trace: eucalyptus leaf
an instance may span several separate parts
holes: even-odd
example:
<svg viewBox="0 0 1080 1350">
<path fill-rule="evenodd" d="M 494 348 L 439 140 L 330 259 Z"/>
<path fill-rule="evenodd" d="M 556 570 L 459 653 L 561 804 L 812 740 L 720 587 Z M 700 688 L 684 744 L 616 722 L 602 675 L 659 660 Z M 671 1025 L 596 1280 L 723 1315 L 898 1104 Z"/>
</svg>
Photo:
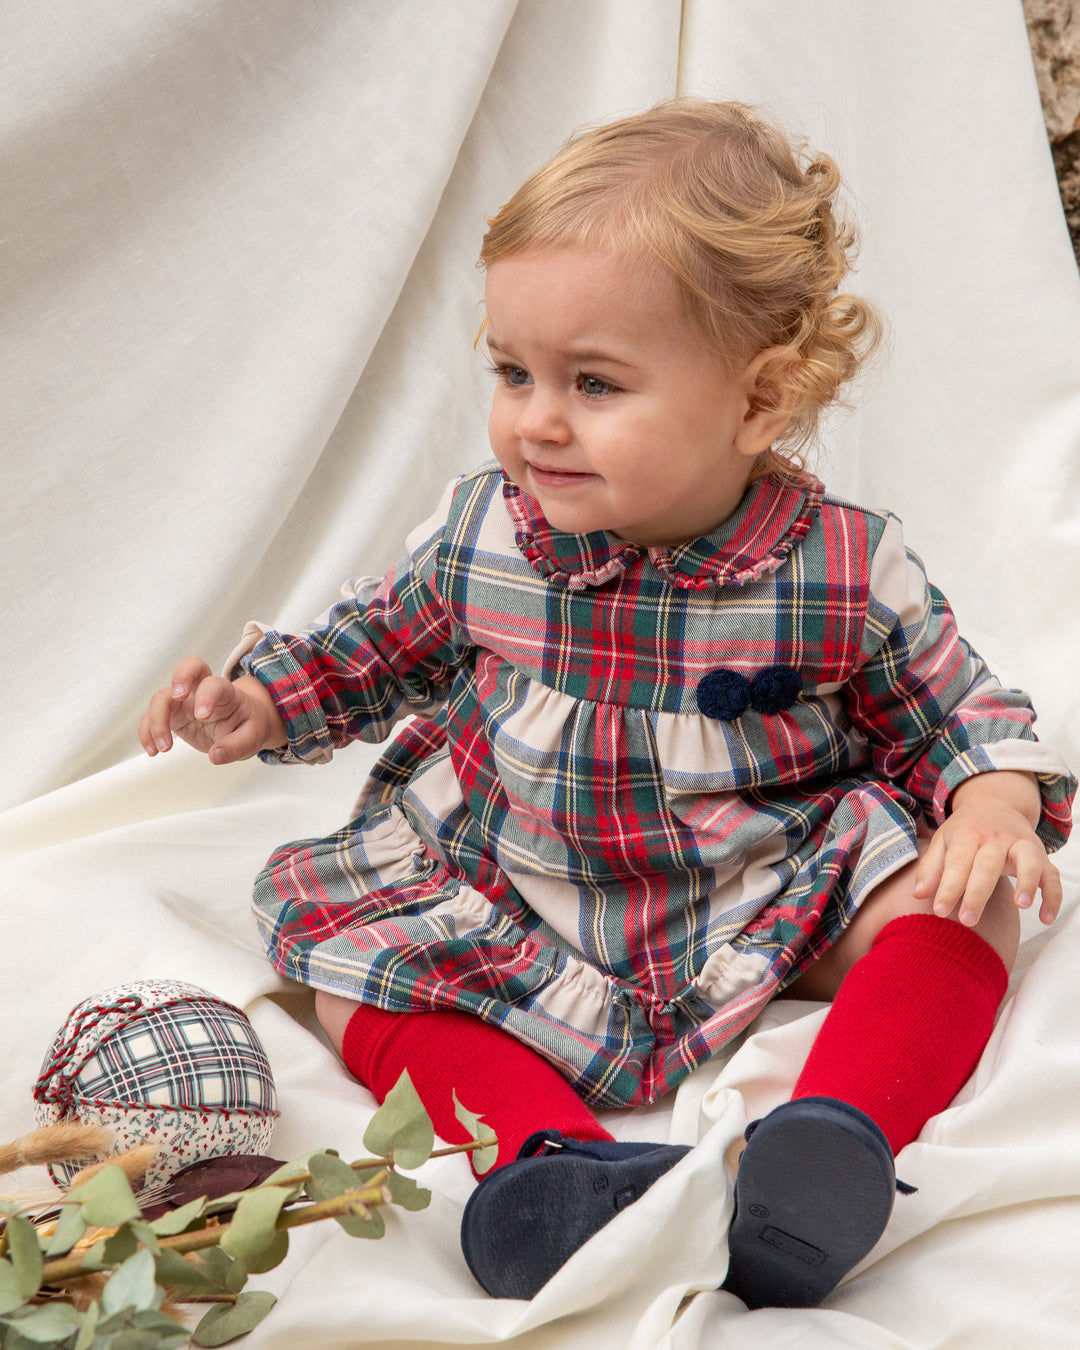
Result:
<svg viewBox="0 0 1080 1350">
<path fill-rule="evenodd" d="M 211 1199 L 207 1198 L 207 1205 L 208 1211 L 213 1212 L 235 1208 L 246 1192 L 236 1191 L 216 1195 Z"/>
<path fill-rule="evenodd" d="M 240 1294 L 235 1304 L 221 1304 L 211 1308 L 199 1322 L 192 1336 L 194 1344 L 203 1347 L 218 1347 L 248 1333 L 267 1315 L 276 1302 L 275 1296 L 265 1291 L 250 1291 Z"/>
<path fill-rule="evenodd" d="M 69 1252 L 85 1233 L 87 1225 L 78 1206 L 70 1205 L 62 1207 L 54 1232 L 50 1235 L 45 1251 L 50 1257 Z"/>
<path fill-rule="evenodd" d="M 379 1240 L 385 1235 L 385 1221 L 381 1212 L 377 1209 L 368 1210 L 367 1215 L 355 1214 L 336 1216 L 336 1220 L 343 1229 L 351 1236 L 369 1240 Z"/>
<path fill-rule="evenodd" d="M 84 1252 L 81 1264 L 85 1270 L 98 1272 L 114 1268 L 136 1252 L 140 1243 L 131 1228 L 125 1223 L 114 1233 L 97 1241 Z"/>
<path fill-rule="evenodd" d="M 142 1344 L 148 1336 L 155 1337 L 149 1342 L 156 1350 L 167 1344 L 173 1344 L 178 1333 L 183 1332 L 186 1337 L 190 1335 L 174 1319 L 154 1309 L 138 1309 L 127 1307 L 115 1313 L 100 1317 L 96 1330 L 95 1350 L 106 1347 L 110 1350 L 131 1344 Z"/>
<path fill-rule="evenodd" d="M 187 1260 L 178 1252 L 164 1248 L 155 1256 L 155 1267 L 156 1279 L 159 1285 L 202 1292 L 219 1287 L 208 1276 L 202 1268 Z"/>
<path fill-rule="evenodd" d="M 494 1131 L 482 1121 L 482 1117 L 470 1111 L 460 1102 L 455 1091 L 453 1097 L 456 1118 L 469 1132 L 473 1139 L 494 1138 Z M 473 1151 L 471 1158 L 473 1168 L 477 1175 L 482 1175 L 494 1166 L 498 1152 L 497 1139 L 495 1143 Z"/>
<path fill-rule="evenodd" d="M 97 1326 L 100 1314 L 100 1303 L 92 1302 L 83 1315 L 78 1333 L 73 1346 L 72 1350 L 93 1350 L 95 1343 Z"/>
<path fill-rule="evenodd" d="M 375 1174 L 367 1168 L 363 1177 L 359 1175 L 335 1154 L 321 1153 L 310 1156 L 308 1162 L 311 1178 L 306 1187 L 309 1195 L 316 1200 L 329 1200 L 363 1186 L 365 1178 Z M 374 1208 L 367 1216 L 356 1213 L 346 1213 L 334 1216 L 336 1221 L 351 1236 L 372 1239 L 381 1238 L 386 1230 L 382 1215 Z"/>
<path fill-rule="evenodd" d="M 128 1323 L 133 1329 L 150 1332 L 156 1339 L 152 1343 L 156 1350 L 167 1350 L 171 1347 L 187 1344 L 190 1337 L 190 1331 L 170 1316 L 155 1309 L 130 1310 L 124 1315 Z M 109 1349 L 116 1350 L 121 1343 L 117 1341 Z"/>
<path fill-rule="evenodd" d="M 127 1329 L 120 1331 L 109 1337 L 107 1341 L 99 1340 L 94 1350 L 145 1350 L 163 1350 L 163 1340 L 151 1329 Z"/>
<path fill-rule="evenodd" d="M 44 1263 L 36 1229 L 25 1217 L 14 1216 L 8 1219 L 7 1228 L 9 1257 L 14 1274 L 15 1288 L 25 1302 L 37 1292 L 41 1282 Z"/>
<path fill-rule="evenodd" d="M 210 1197 L 207 1201 L 207 1214 L 216 1214 L 235 1209 L 244 1198 L 253 1192 L 254 1188 L 246 1190 L 236 1191 Z M 302 1187 L 299 1182 L 293 1187 L 279 1186 L 268 1187 L 268 1183 L 264 1182 L 259 1183 L 259 1189 L 266 1188 L 279 1191 L 285 1197 L 283 1204 L 293 1200 L 300 1194 Z"/>
<path fill-rule="evenodd" d="M 62 1303 L 49 1303 L 27 1310 L 24 1314 L 12 1319 L 9 1323 L 24 1340 L 38 1344 L 63 1343 L 82 1322 L 82 1317 L 72 1306 Z"/>
<path fill-rule="evenodd" d="M 92 1350 L 178 1350 L 189 1343 L 190 1331 L 165 1314 L 151 1310 L 128 1310 L 110 1317 L 99 1324 Z"/>
<path fill-rule="evenodd" d="M 312 1179 L 307 1183 L 306 1190 L 315 1200 L 326 1200 L 356 1189 L 363 1184 L 360 1175 L 356 1172 L 336 1154 L 331 1152 L 322 1152 L 311 1155 L 308 1160 L 308 1168 Z M 373 1170 L 367 1168 L 367 1175 L 374 1175 Z"/>
<path fill-rule="evenodd" d="M 388 1178 L 387 1184 L 394 1204 L 408 1211 L 418 1211 L 427 1208 L 431 1200 L 431 1191 L 421 1187 L 410 1177 L 392 1171 Z"/>
<path fill-rule="evenodd" d="M 120 1312 L 127 1308 L 139 1310 L 152 1308 L 157 1294 L 154 1259 L 152 1253 L 145 1249 L 141 1249 L 121 1263 L 106 1282 L 100 1300 L 103 1312 L 107 1315 Z"/>
<path fill-rule="evenodd" d="M 125 1261 L 139 1249 L 138 1239 L 131 1226 L 124 1225 L 114 1234 L 102 1240 L 100 1247 L 99 1268 L 107 1268 L 118 1266 Z"/>
<path fill-rule="evenodd" d="M 229 1266 L 225 1278 L 225 1288 L 230 1293 L 237 1294 L 242 1291 L 246 1283 L 248 1273 L 246 1265 L 241 1259 L 233 1258 Z"/>
<path fill-rule="evenodd" d="M 276 1268 L 287 1256 L 289 1248 L 289 1233 L 284 1230 L 279 1230 L 269 1245 L 257 1256 L 251 1258 L 246 1264 L 248 1274 L 260 1274 Z"/>
<path fill-rule="evenodd" d="M 395 1165 L 408 1169 L 420 1166 L 430 1156 L 434 1143 L 434 1129 L 406 1069 L 369 1123 L 363 1138 L 364 1146 L 380 1157 L 392 1155 Z"/>
<path fill-rule="evenodd" d="M 20 1291 L 14 1267 L 11 1262 L 5 1259 L 0 1259 L 0 1316 L 10 1313 L 21 1307 L 28 1299 Z"/>
<path fill-rule="evenodd" d="M 236 1292 L 236 1288 L 230 1288 L 230 1280 L 233 1279 L 234 1269 L 238 1264 L 243 1272 L 243 1264 L 236 1262 L 217 1246 L 212 1246 L 196 1254 L 197 1267 L 206 1277 L 210 1283 L 212 1291 Z M 244 1280 L 240 1280 L 240 1287 L 242 1287 Z"/>
<path fill-rule="evenodd" d="M 158 1236 L 172 1236 L 187 1231 L 205 1212 L 208 1202 L 204 1196 L 190 1202 L 175 1210 L 168 1211 L 151 1222 L 150 1227 Z"/>
<path fill-rule="evenodd" d="M 289 1191 L 280 1187 L 262 1187 L 244 1194 L 220 1243 L 221 1248 L 229 1255 L 242 1260 L 250 1269 L 250 1263 L 271 1245 L 276 1235 L 276 1223 L 282 1207 L 289 1198 Z"/>
<path fill-rule="evenodd" d="M 105 1240 L 100 1240 L 84 1251 L 81 1262 L 82 1268 L 87 1271 L 100 1271 L 108 1268 L 108 1262 L 105 1256 Z"/>
<path fill-rule="evenodd" d="M 312 1155 L 325 1151 L 333 1153 L 333 1150 L 325 1150 L 315 1149 L 297 1159 L 285 1163 L 269 1175 L 263 1185 L 278 1184 L 284 1181 L 301 1177 L 309 1171 L 308 1162 Z"/>
<path fill-rule="evenodd" d="M 116 1227 L 140 1216 L 140 1210 L 123 1170 L 118 1165 L 109 1165 L 69 1191 L 62 1204 L 80 1204 L 84 1218 L 88 1224 L 106 1227 Z"/>
<path fill-rule="evenodd" d="M 130 1222 L 128 1228 L 142 1245 L 147 1248 L 156 1256 L 161 1251 L 161 1245 L 155 1232 L 149 1223 L 141 1219 Z"/>
</svg>

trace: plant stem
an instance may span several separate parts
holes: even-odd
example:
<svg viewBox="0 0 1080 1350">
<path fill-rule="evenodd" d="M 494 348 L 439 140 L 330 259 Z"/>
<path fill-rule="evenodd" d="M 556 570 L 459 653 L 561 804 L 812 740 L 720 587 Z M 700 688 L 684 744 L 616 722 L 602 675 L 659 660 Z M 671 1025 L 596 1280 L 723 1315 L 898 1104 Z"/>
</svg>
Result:
<svg viewBox="0 0 1080 1350">
<path fill-rule="evenodd" d="M 436 1158 L 445 1157 L 464 1152 L 469 1152 L 497 1145 L 498 1139 L 492 1135 L 481 1139 L 473 1140 L 467 1143 L 454 1146 L 449 1146 L 433 1151 L 429 1157 Z"/>
<path fill-rule="evenodd" d="M 289 1229 L 346 1213 L 366 1215 L 368 1209 L 385 1203 L 383 1184 L 389 1172 L 384 1170 L 364 1186 L 324 1201 L 317 1202 L 280 1214 L 274 1228 L 280 1230 Z M 230 1224 L 159 1238 L 160 1246 L 182 1255 L 217 1245 L 229 1230 Z M 40 1284 L 49 1285 L 90 1273 L 82 1266 L 82 1257 L 67 1256 L 45 1264 Z"/>
<path fill-rule="evenodd" d="M 493 1135 L 454 1146 L 448 1146 L 432 1151 L 428 1158 L 441 1158 L 497 1145 L 497 1140 Z M 391 1156 L 364 1158 L 346 1164 L 352 1169 L 356 1171 L 371 1167 L 393 1167 L 393 1160 Z M 264 1185 L 284 1186 L 301 1185 L 312 1179 L 310 1172 L 302 1172 L 293 1175 L 262 1183 Z"/>
<path fill-rule="evenodd" d="M 368 1158 L 348 1164 L 354 1171 L 377 1166 L 380 1170 L 365 1185 L 328 1200 L 313 1203 L 294 1210 L 282 1211 L 275 1225 L 278 1230 L 285 1230 L 346 1213 L 365 1215 L 369 1207 L 376 1207 L 387 1202 L 383 1187 L 392 1166 L 392 1158 Z M 218 1245 L 230 1228 L 227 1224 L 159 1238 L 161 1247 L 182 1255 Z M 44 1264 L 41 1285 L 52 1285 L 90 1273 L 82 1265 L 82 1256 L 69 1255 Z M 428 1156 L 438 1158 L 476 1150 L 497 1143 L 493 1136 L 435 1150 Z M 309 1172 L 262 1184 L 280 1186 L 299 1186 L 311 1179 Z M 0 1241 L 6 1246 L 6 1232 L 0 1234 Z M 214 1202 L 210 1202 L 207 1214 L 212 1215 Z"/>
</svg>

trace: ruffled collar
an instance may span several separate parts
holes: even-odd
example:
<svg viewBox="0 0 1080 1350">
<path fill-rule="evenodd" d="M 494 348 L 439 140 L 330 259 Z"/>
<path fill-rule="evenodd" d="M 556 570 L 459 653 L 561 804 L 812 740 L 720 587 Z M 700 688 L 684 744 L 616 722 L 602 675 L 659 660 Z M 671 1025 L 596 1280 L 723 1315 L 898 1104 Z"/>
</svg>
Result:
<svg viewBox="0 0 1080 1350">
<path fill-rule="evenodd" d="M 602 585 L 628 568 L 645 553 L 657 570 L 671 585 L 692 589 L 746 584 L 779 567 L 807 533 L 820 510 L 824 487 L 811 473 L 798 478 L 771 474 L 753 483 L 732 515 L 711 533 L 674 548 L 642 548 L 602 531 L 579 535 L 554 530 L 542 515 L 538 503 L 503 475 L 503 494 L 514 527 L 517 547 L 543 577 L 561 580 L 570 590 Z"/>
</svg>

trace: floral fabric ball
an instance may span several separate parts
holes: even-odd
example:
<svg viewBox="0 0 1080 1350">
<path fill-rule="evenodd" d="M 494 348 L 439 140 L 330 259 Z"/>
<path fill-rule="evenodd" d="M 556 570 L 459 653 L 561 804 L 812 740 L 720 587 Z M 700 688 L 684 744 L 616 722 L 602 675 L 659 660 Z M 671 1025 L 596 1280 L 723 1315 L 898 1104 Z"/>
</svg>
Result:
<svg viewBox="0 0 1080 1350">
<path fill-rule="evenodd" d="M 109 1156 L 145 1142 L 159 1143 L 159 1151 L 145 1177 L 146 1187 L 157 1186 L 194 1161 L 234 1153 L 265 1153 L 278 1115 L 275 1086 L 267 1055 L 245 1013 L 199 986 L 171 980 L 147 980 L 122 985 L 86 999 L 74 1008 L 50 1045 L 34 1090 L 36 1120 L 40 1126 L 68 1120 L 112 1128 L 116 1139 Z M 52 1164 L 49 1170 L 57 1184 L 65 1187 L 86 1162 Z"/>
</svg>

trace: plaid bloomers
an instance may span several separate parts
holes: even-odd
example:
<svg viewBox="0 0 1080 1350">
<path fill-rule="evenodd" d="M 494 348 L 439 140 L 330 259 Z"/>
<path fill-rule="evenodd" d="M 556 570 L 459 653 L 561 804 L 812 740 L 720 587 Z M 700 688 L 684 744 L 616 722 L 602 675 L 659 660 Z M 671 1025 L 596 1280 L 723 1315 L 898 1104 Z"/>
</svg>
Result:
<svg viewBox="0 0 1080 1350">
<path fill-rule="evenodd" d="M 465 1010 L 504 1028 L 551 1060 L 595 1107 L 651 1102 L 719 1050 L 839 935 L 871 888 L 915 857 L 917 829 L 943 820 L 950 791 L 970 775 L 998 768 L 1034 771 L 1044 792 L 1040 835 L 1051 850 L 1065 840 L 1075 782 L 1057 754 L 1035 741 L 1027 696 L 1001 687 L 957 633 L 950 607 L 907 551 L 896 519 L 831 499 L 813 477 L 760 479 L 718 531 L 674 549 L 644 549 L 604 533 L 570 535 L 551 529 L 534 502 L 489 464 L 450 485 L 434 517 L 410 536 L 406 558 L 384 578 L 349 583 L 340 602 L 299 637 L 249 626 L 237 656 L 268 687 L 287 726 L 289 747 L 264 758 L 318 763 L 352 740 L 383 741 L 396 721 L 413 714 L 376 766 L 348 825 L 327 839 L 294 841 L 274 853 L 255 885 L 255 917 L 274 964 L 285 976 L 393 1011 Z"/>
</svg>

